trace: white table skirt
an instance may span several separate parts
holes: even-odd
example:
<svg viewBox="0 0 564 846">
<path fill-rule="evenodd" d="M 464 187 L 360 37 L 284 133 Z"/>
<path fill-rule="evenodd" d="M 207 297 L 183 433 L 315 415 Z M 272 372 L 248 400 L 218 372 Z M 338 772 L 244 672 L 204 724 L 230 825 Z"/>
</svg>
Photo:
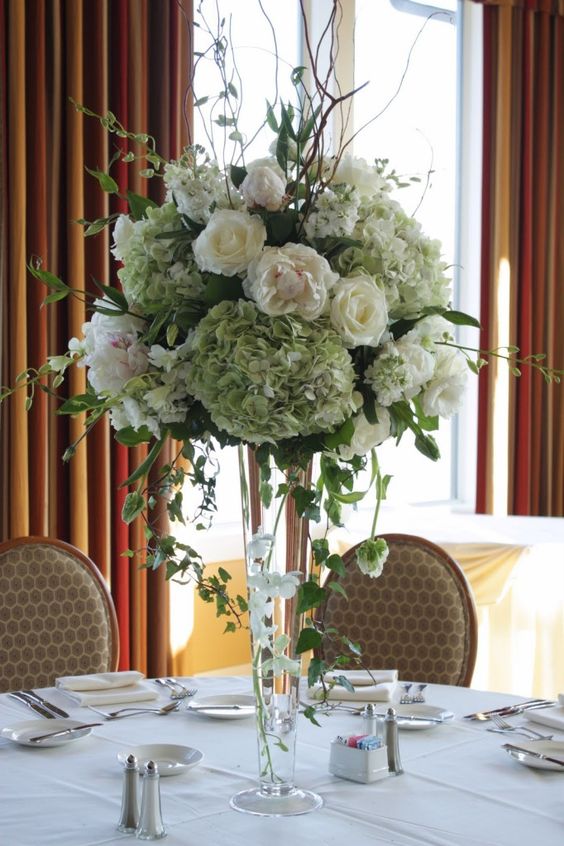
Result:
<svg viewBox="0 0 564 846">
<path fill-rule="evenodd" d="M 182 775 L 161 779 L 162 809 L 170 846 L 201 844 L 219 846 L 373 846 L 380 843 L 401 846 L 520 846 L 541 843 L 545 846 L 560 846 L 564 841 L 564 773 L 527 768 L 513 761 L 500 747 L 506 738 L 486 731 L 488 723 L 460 721 L 460 715 L 517 700 L 515 696 L 435 685 L 426 689 L 427 703 L 451 709 L 457 717 L 453 722 L 427 731 L 402 731 L 400 735 L 404 774 L 365 786 L 333 777 L 328 772 L 329 744 L 335 735 L 358 733 L 360 718 L 340 712 L 323 719 L 321 730 L 299 718 L 296 784 L 321 793 L 325 807 L 308 815 L 281 819 L 246 816 L 228 808 L 230 795 L 255 783 L 257 756 L 253 719 L 220 721 L 179 712 L 164 717 L 147 715 L 106 722 L 88 737 L 62 747 L 34 749 L 0 740 L 0 842 L 9 846 L 97 846 L 127 842 L 128 836 L 115 832 L 121 801 L 121 770 L 116 757 L 117 751 L 148 743 L 177 743 L 199 748 L 206 756 L 200 765 Z M 196 680 L 200 695 L 228 692 L 249 692 L 248 678 L 204 678 Z M 32 718 L 30 711 L 2 694 L 0 698 L 0 726 Z M 93 712 L 74 706 L 61 692 L 50 690 L 44 694 L 69 712 L 71 717 L 90 721 Z M 48 720 L 40 720 L 38 726 L 48 728 Z"/>
</svg>

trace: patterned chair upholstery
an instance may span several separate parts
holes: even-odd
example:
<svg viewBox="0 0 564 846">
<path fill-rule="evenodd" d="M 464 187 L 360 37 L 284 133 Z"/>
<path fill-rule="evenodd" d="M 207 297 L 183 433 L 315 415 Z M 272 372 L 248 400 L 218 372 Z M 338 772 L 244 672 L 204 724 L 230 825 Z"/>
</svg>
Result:
<svg viewBox="0 0 564 846">
<path fill-rule="evenodd" d="M 0 543 L 0 692 L 26 688 L 52 686 L 57 676 L 116 670 L 119 651 L 119 638 L 114 605 L 104 579 L 94 563 L 75 547 L 57 540 L 40 537 L 27 537 Z"/>
<path fill-rule="evenodd" d="M 363 663 L 372 668 L 397 668 L 401 679 L 425 682 L 469 686 L 473 674 L 477 648 L 477 616 L 471 590 L 459 565 L 441 548 L 420 537 L 400 534 L 382 535 L 388 542 L 390 552 L 381 577 L 373 579 L 360 573 L 355 563 L 356 545 L 344 555 L 346 574 L 339 580 L 348 595 L 347 600 L 337 592 L 329 591 L 329 597 L 315 616 L 326 627 L 335 627 L 338 632 L 361 646 Z M 325 660 L 331 661 L 344 650 L 334 638 L 326 637 L 319 653 Z M 328 581 L 335 578 L 331 572 Z"/>
</svg>

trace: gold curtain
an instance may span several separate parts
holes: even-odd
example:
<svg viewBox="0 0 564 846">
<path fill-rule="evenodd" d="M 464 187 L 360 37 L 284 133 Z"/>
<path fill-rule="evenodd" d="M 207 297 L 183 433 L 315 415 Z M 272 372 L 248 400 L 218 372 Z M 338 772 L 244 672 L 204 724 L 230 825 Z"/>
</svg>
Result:
<svg viewBox="0 0 564 846">
<path fill-rule="evenodd" d="M 93 278 L 105 284 L 116 284 L 115 267 L 110 255 L 108 231 L 86 240 L 77 219 L 90 219 L 126 209 L 123 200 L 103 193 L 84 167 L 106 169 L 115 144 L 96 119 L 83 117 L 72 105 L 70 98 L 103 115 L 110 109 L 130 130 L 148 132 L 156 138 L 158 150 L 166 159 L 177 156 L 188 138 L 182 110 L 190 63 L 192 0 L 36 0 L 0 0 L 0 43 L 3 68 L 0 77 L 0 276 L 2 385 L 13 385 L 20 372 L 43 363 L 48 355 L 64 352 L 69 338 L 80 335 L 87 312 L 78 297 L 46 307 L 40 306 L 46 291 L 25 269 L 32 256 L 40 256 L 44 266 L 76 289 L 94 291 Z M 162 571 L 141 570 L 142 552 L 133 561 L 119 554 L 129 547 L 138 550 L 145 546 L 142 523 L 126 528 L 119 518 L 125 490 L 118 487 L 141 458 L 141 450 L 128 451 L 113 442 L 107 421 L 100 423 L 66 466 L 60 461 L 65 448 L 82 435 L 84 419 L 56 416 L 58 402 L 37 391 L 31 411 L 25 410 L 26 392 L 20 390 L 0 407 L 0 433 L 2 504 L 0 519 L 0 539 L 34 534 L 56 536 L 75 545 L 91 556 L 111 585 L 120 625 L 121 668 L 133 666 L 155 676 L 169 671 L 168 588 Z M 121 187 L 162 199 L 160 180 L 146 181 L 120 163 L 113 172 Z M 60 396 L 84 392 L 85 371 L 74 367 Z"/>
</svg>

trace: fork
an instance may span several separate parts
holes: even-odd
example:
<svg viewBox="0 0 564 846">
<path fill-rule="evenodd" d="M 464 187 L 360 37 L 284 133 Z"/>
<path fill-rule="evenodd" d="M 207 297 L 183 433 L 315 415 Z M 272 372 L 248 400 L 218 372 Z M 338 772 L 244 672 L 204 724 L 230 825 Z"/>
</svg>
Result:
<svg viewBox="0 0 564 846">
<path fill-rule="evenodd" d="M 153 713 L 159 715 L 165 715 L 178 709 L 179 705 L 179 701 L 174 701 L 160 708 L 125 707 L 114 711 L 109 712 L 103 711 L 92 706 L 86 706 L 91 710 L 107 719 L 117 719 L 138 714 L 147 713 Z"/>
<path fill-rule="evenodd" d="M 179 682 L 171 678 L 155 678 L 155 683 L 170 690 L 170 698 L 174 700 L 184 699 L 185 698 L 194 696 L 197 692 L 197 688 L 188 688 Z"/>
<path fill-rule="evenodd" d="M 541 740 L 542 739 L 549 740 L 553 738 L 553 735 L 548 735 L 542 734 L 532 729 L 527 725 L 522 724 L 514 726 L 510 724 L 501 717 L 497 715 L 493 715 L 492 720 L 497 728 L 488 729 L 488 731 L 499 732 L 512 732 L 535 739 Z"/>
<path fill-rule="evenodd" d="M 417 690 L 415 694 L 412 698 L 412 703 L 425 703 L 425 697 L 423 696 L 423 692 L 428 685 L 426 684 L 417 684 Z"/>
<path fill-rule="evenodd" d="M 400 699 L 400 704 L 410 704 L 413 702 L 413 698 L 408 694 L 412 686 L 412 683 L 402 683 L 403 692 Z"/>
</svg>

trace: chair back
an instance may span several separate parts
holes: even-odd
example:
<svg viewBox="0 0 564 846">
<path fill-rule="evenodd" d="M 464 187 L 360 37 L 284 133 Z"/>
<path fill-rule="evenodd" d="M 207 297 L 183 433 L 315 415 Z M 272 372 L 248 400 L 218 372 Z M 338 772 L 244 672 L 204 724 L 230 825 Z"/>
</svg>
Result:
<svg viewBox="0 0 564 846">
<path fill-rule="evenodd" d="M 52 686 L 58 676 L 117 670 L 119 651 L 119 636 L 114 605 L 105 581 L 95 564 L 78 549 L 62 541 L 43 537 L 26 537 L 0 543 L 0 692 L 27 688 Z"/>
<path fill-rule="evenodd" d="M 361 646 L 363 663 L 370 668 L 397 668 L 403 680 L 466 686 L 470 684 L 475 664 L 477 647 L 477 616 L 471 589 L 461 568 L 443 549 L 423 538 L 411 535 L 391 534 L 382 536 L 389 545 L 389 556 L 381 576 L 374 579 L 362 574 L 356 564 L 357 545 L 344 554 L 346 573 L 339 580 L 348 597 L 329 589 L 327 599 L 315 616 L 326 628 L 331 627 Z M 326 637 L 319 653 L 325 660 L 331 661 L 344 652 L 341 643 L 332 637 Z M 337 577 L 331 572 L 328 582 Z M 352 658 L 349 666 L 356 666 Z"/>
</svg>

